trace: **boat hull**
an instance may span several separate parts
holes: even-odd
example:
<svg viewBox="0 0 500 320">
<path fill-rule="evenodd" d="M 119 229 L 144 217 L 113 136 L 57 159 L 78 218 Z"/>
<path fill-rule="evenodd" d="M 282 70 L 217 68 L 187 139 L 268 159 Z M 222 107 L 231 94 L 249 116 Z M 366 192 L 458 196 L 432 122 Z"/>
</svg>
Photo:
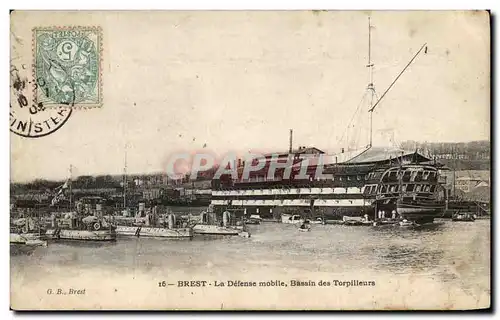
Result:
<svg viewBox="0 0 500 320">
<path fill-rule="evenodd" d="M 371 226 L 373 225 L 373 221 L 356 221 L 346 220 L 348 221 L 344 221 L 344 225 L 349 226 Z"/>
<path fill-rule="evenodd" d="M 411 202 L 406 202 L 398 201 L 396 210 L 403 220 L 404 219 L 411 221 L 433 221 L 433 219 L 440 216 L 444 213 L 445 207 L 444 203 L 432 202 L 427 203 Z"/>
<path fill-rule="evenodd" d="M 283 214 L 281 217 L 281 222 L 285 224 L 301 224 L 305 222 L 305 219 L 301 218 L 299 215 L 295 215 Z"/>
<path fill-rule="evenodd" d="M 326 221 L 325 219 L 325 224 L 332 225 L 343 225 L 344 223 L 344 221 L 342 220 L 335 220 L 327 219 Z"/>
<path fill-rule="evenodd" d="M 45 234 L 48 239 L 55 240 L 74 240 L 97 241 L 112 241 L 116 240 L 116 232 L 113 230 L 101 230 L 95 231 L 83 230 L 61 229 L 48 229 Z"/>
<path fill-rule="evenodd" d="M 30 242 L 31 241 L 40 239 L 40 235 L 37 233 L 30 233 L 22 234 L 14 233 L 10 233 L 10 243 L 13 244 L 25 244 Z"/>
<path fill-rule="evenodd" d="M 452 221 L 459 222 L 474 222 L 475 220 L 475 218 L 473 214 L 469 213 L 456 213 L 452 215 Z"/>
<path fill-rule="evenodd" d="M 238 235 L 242 230 L 236 228 L 219 226 L 213 225 L 203 225 L 199 224 L 201 225 L 194 225 L 193 230 L 194 234 L 213 235 Z"/>
<path fill-rule="evenodd" d="M 308 223 L 313 224 L 326 224 L 322 221 L 311 221 Z"/>
<path fill-rule="evenodd" d="M 190 228 L 176 228 L 172 229 L 157 227 L 150 227 L 128 226 L 120 226 L 119 224 L 116 228 L 116 234 L 120 236 L 126 236 L 149 237 L 174 238 L 177 239 L 188 239 L 192 238 L 194 231 Z"/>
<path fill-rule="evenodd" d="M 248 219 L 250 220 L 245 220 L 245 224 L 250 225 L 258 225 L 260 224 L 260 220 Z"/>
</svg>

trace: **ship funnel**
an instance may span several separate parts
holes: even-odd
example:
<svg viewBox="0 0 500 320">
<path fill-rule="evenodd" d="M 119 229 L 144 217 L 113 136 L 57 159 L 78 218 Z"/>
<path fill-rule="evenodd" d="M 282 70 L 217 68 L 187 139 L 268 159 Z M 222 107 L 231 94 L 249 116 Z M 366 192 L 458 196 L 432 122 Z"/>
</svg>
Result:
<svg viewBox="0 0 500 320">
<path fill-rule="evenodd" d="M 229 226 L 230 220 L 230 212 L 228 211 L 224 211 L 223 214 L 223 226 L 225 227 Z"/>
<path fill-rule="evenodd" d="M 176 224 L 176 218 L 174 214 L 172 213 L 171 212 L 168 216 L 168 229 L 174 229 L 174 228 Z"/>
</svg>

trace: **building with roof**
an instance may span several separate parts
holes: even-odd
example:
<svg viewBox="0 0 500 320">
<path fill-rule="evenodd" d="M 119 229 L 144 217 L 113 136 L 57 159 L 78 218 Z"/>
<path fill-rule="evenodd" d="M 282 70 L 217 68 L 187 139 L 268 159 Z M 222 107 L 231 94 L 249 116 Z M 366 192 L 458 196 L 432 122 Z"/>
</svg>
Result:
<svg viewBox="0 0 500 320">
<path fill-rule="evenodd" d="M 457 170 L 455 171 L 449 170 L 446 172 L 441 173 L 446 177 L 446 187 L 451 190 L 453 189 L 453 183 L 455 186 L 455 190 L 459 190 L 465 193 L 472 192 L 475 188 L 482 187 L 490 187 L 490 170 Z"/>
<path fill-rule="evenodd" d="M 490 182 L 490 170 L 461 170 L 455 171 L 450 170 L 441 173 L 446 177 L 446 184 L 445 186 L 449 191 L 450 196 L 467 201 L 489 202 L 490 200 L 491 189 Z"/>
<path fill-rule="evenodd" d="M 489 187 L 489 182 L 485 181 L 478 177 L 471 177 L 467 176 L 469 177 L 461 177 L 457 179 L 456 178 L 455 186 L 456 188 L 461 190 L 466 193 L 473 191 L 473 189 L 480 187 Z"/>
</svg>

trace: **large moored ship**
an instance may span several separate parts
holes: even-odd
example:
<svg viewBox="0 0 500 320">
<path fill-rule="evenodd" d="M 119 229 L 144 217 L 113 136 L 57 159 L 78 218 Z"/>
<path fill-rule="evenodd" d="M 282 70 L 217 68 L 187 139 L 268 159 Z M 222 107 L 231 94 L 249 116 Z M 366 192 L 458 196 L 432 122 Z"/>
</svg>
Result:
<svg viewBox="0 0 500 320">
<path fill-rule="evenodd" d="M 267 179 L 267 168 L 273 159 L 267 159 L 265 168 L 251 173 L 248 179 L 231 180 L 229 176 L 222 176 L 220 180 L 214 180 L 212 184 L 212 203 L 217 211 L 232 209 L 244 209 L 248 215 L 257 214 L 264 218 L 278 218 L 283 214 L 294 214 L 335 219 L 345 216 L 362 216 L 367 215 L 374 218 L 383 218 L 378 216 L 379 212 L 387 213 L 387 218 L 394 210 L 403 218 L 407 218 L 417 221 L 428 220 L 438 214 L 440 210 L 444 209 L 439 181 L 439 166 L 417 152 L 405 153 L 396 149 L 392 150 L 371 148 L 344 163 L 322 163 L 324 175 L 330 175 L 329 179 L 298 179 L 302 160 L 298 159 L 291 169 L 290 179 L 283 179 L 283 170 L 278 171 L 274 179 Z M 313 178 L 317 169 L 319 156 L 312 154 L 308 159 L 307 173 Z"/>
<path fill-rule="evenodd" d="M 212 181 L 212 204 L 217 212 L 233 209 L 238 209 L 248 215 L 257 214 L 263 217 L 277 219 L 284 214 L 298 214 L 312 217 L 335 218 L 346 216 L 368 216 L 377 219 L 396 216 L 401 219 L 428 223 L 444 209 L 444 203 L 439 182 L 439 165 L 416 151 L 406 152 L 395 147 L 387 148 L 373 147 L 372 142 L 372 119 L 373 111 L 385 95 L 423 49 L 425 44 L 418 51 L 379 99 L 373 84 L 373 64 L 371 60 L 369 39 L 368 67 L 370 71 L 370 82 L 367 87 L 367 91 L 371 96 L 368 112 L 370 123 L 369 145 L 356 151 L 347 150 L 330 156 L 318 149 L 301 147 L 297 150 L 292 150 L 292 133 L 290 129 L 290 142 L 289 151 L 285 153 L 264 155 L 262 159 L 253 159 L 266 163 L 262 169 L 252 172 L 243 179 L 244 163 L 238 163 L 238 178 L 234 180 L 231 176 L 226 175 Z M 267 175 L 273 162 L 290 164 L 277 170 L 272 176 Z M 317 176 L 318 168 L 322 171 L 323 175 Z"/>
</svg>

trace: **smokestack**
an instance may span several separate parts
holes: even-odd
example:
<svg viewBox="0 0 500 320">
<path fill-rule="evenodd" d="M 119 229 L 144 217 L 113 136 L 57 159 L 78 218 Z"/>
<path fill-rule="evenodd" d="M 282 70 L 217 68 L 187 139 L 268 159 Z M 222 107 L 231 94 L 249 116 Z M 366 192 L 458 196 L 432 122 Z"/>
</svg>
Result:
<svg viewBox="0 0 500 320">
<path fill-rule="evenodd" d="M 293 135 L 293 130 L 291 129 L 290 128 L 289 143 L 289 152 L 291 155 L 292 151 Z"/>
</svg>

